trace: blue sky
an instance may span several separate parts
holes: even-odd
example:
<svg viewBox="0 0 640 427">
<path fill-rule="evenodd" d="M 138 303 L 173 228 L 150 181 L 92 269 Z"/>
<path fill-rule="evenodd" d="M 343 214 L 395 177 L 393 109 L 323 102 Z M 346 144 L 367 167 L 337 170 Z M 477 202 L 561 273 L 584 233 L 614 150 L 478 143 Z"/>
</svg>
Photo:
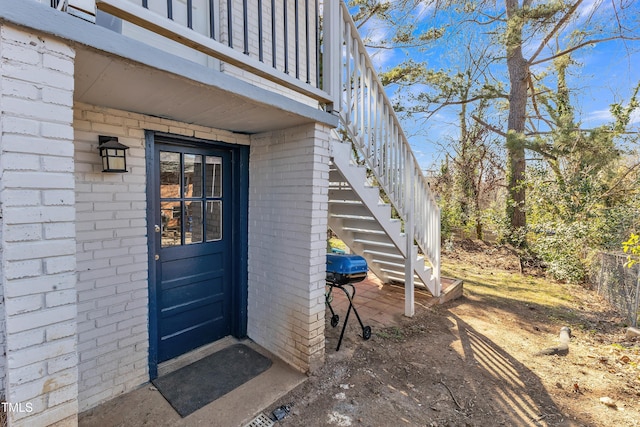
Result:
<svg viewBox="0 0 640 427">
<path fill-rule="evenodd" d="M 640 80 L 640 41 L 611 41 L 597 44 L 577 51 L 574 58 L 582 67 L 573 67 L 568 77 L 570 86 L 577 89 L 576 113 L 583 126 L 588 128 L 595 127 L 610 121 L 609 107 L 612 103 L 627 101 L 633 89 Z M 427 121 L 415 119 L 403 123 L 405 130 L 420 164 L 426 169 L 430 169 L 443 158 L 443 147 L 448 139 L 456 137 L 455 110 L 443 110 Z M 426 61 L 431 69 L 448 69 L 456 67 L 456 56 L 437 44 L 423 52 L 415 50 L 397 50 L 381 49 L 368 51 L 378 71 L 384 71 L 399 63 L 404 59 L 410 57 L 419 62 Z M 579 10 L 579 18 L 568 28 L 572 30 L 579 29 L 595 10 L 599 19 L 603 18 L 613 20 L 615 15 L 611 5 L 611 0 L 585 0 Z M 389 37 L 392 32 L 379 22 L 371 21 L 361 29 L 361 36 L 376 41 Z M 422 3 L 415 17 L 424 27 L 435 27 L 441 24 L 433 18 L 433 10 Z M 632 24 L 637 26 L 640 13 L 640 1 L 632 1 L 628 7 L 634 12 L 630 16 L 636 21 Z M 640 114 L 636 113 L 632 118 L 633 131 L 640 131 Z M 532 40 L 525 48 L 525 57 L 539 44 L 539 40 Z M 391 87 L 387 90 L 389 97 L 393 98 L 396 88 Z M 458 34 L 460 40 L 465 40 L 466 35 Z"/>
</svg>

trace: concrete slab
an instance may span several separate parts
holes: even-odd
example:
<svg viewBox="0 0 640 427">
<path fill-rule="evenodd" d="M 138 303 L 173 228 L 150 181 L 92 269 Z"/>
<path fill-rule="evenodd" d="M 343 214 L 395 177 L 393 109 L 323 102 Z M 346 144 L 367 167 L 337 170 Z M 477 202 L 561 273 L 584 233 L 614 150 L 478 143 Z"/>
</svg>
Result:
<svg viewBox="0 0 640 427">
<path fill-rule="evenodd" d="M 228 394 L 185 418 L 181 418 L 157 390 L 148 384 L 80 415 L 79 427 L 205 426 L 210 427 L 229 427 L 244 426 L 267 408 L 271 407 L 278 399 L 306 380 L 306 376 L 249 340 L 241 341 L 231 338 L 226 338 L 215 343 L 160 365 L 159 374 L 165 374 L 202 358 L 229 345 L 242 342 L 270 358 L 274 363 L 267 371 Z M 371 325 L 374 333 L 382 328 L 398 325 L 403 317 L 404 303 L 404 287 L 385 285 L 371 274 L 366 280 L 357 284 L 357 292 L 354 302 L 365 325 Z M 339 326 L 325 330 L 328 359 L 348 360 L 356 347 L 353 343 L 360 340 L 362 331 L 354 315 L 349 320 L 341 350 L 334 351 L 341 330 L 348 304 L 343 292 L 334 292 L 333 308 L 341 317 Z M 416 289 L 416 314 L 433 306 L 458 297 L 462 295 L 462 282 L 455 279 L 443 278 L 443 298 L 434 298 L 427 291 Z"/>
<path fill-rule="evenodd" d="M 198 357 L 204 357 L 222 346 L 241 342 L 271 359 L 273 363 L 269 369 L 231 392 L 185 418 L 181 418 L 177 413 L 154 387 L 148 383 L 135 390 L 81 414 L 79 418 L 79 427 L 105 427 L 182 426 L 232 427 L 243 426 L 251 421 L 258 413 L 272 405 L 275 401 L 306 380 L 307 376 L 296 370 L 250 340 L 239 341 L 227 338 L 205 351 L 201 350 L 196 354 L 191 354 L 160 369 L 161 373 L 182 367 L 186 361 L 193 361 Z"/>
</svg>

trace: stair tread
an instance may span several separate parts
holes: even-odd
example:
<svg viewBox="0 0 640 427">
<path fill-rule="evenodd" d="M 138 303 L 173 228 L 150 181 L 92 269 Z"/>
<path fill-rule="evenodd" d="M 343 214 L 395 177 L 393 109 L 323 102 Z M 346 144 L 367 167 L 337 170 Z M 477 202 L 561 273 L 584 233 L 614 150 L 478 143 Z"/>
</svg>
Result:
<svg viewBox="0 0 640 427">
<path fill-rule="evenodd" d="M 402 268 L 404 267 L 404 264 L 402 263 L 397 263 L 390 261 L 383 260 L 374 258 L 371 262 L 374 263 L 378 264 L 389 265 Z"/>
<path fill-rule="evenodd" d="M 328 202 L 330 204 L 344 206 L 353 206 L 355 207 L 360 206 L 367 207 L 367 204 L 362 201 L 358 199 L 357 200 L 343 199 L 329 199 Z M 380 203 L 375 205 L 374 209 L 378 208 L 379 209 L 383 209 L 391 205 Z M 403 235 L 405 233 L 400 233 Z M 391 218 L 388 219 L 392 220 Z"/>
<path fill-rule="evenodd" d="M 388 269 L 381 268 L 378 270 L 383 271 L 389 273 L 395 273 L 403 277 L 404 277 L 404 269 L 400 270 Z M 420 275 L 416 272 L 414 270 L 414 278 L 420 278 Z"/>
<path fill-rule="evenodd" d="M 349 231 L 357 233 L 370 234 L 382 235 L 386 235 L 385 231 L 381 230 L 372 229 L 368 229 L 355 227 L 350 227 L 346 226 L 341 228 L 344 230 Z"/>
<path fill-rule="evenodd" d="M 339 199 L 330 199 L 327 201 L 331 204 L 337 204 L 350 205 L 359 206 L 365 204 L 360 200 Z"/>
<path fill-rule="evenodd" d="M 394 280 L 401 282 L 404 282 L 405 280 L 403 271 L 383 270 L 379 270 L 387 274 L 387 277 Z M 413 281 L 419 281 L 420 283 L 424 283 L 424 281 L 417 274 L 413 274 Z"/>
<path fill-rule="evenodd" d="M 364 244 L 374 246 L 380 246 L 384 247 L 395 248 L 395 245 L 392 243 L 373 241 L 371 240 L 359 239 L 352 240 L 356 243 Z"/>
<path fill-rule="evenodd" d="M 336 214 L 330 213 L 330 216 L 337 218 L 356 219 L 360 220 L 375 221 L 375 218 L 371 216 L 361 215 Z"/>
<path fill-rule="evenodd" d="M 404 256 L 397 254 L 390 254 L 385 252 L 381 252 L 368 249 L 366 249 L 362 252 L 373 255 L 383 256 L 391 258 L 400 259 L 404 260 Z"/>
<path fill-rule="evenodd" d="M 405 282 L 404 276 L 404 274 L 395 276 L 387 275 L 387 279 L 403 283 Z M 426 286 L 423 280 L 421 279 L 416 275 L 414 275 L 414 284 L 416 283 L 422 285 L 422 286 Z"/>
</svg>

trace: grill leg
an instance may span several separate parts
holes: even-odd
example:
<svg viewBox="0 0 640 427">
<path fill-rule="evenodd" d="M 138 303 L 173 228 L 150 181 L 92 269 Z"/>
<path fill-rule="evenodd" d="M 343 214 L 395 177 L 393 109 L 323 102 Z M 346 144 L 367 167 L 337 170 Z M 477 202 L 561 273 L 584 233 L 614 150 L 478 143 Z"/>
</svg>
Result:
<svg viewBox="0 0 640 427">
<path fill-rule="evenodd" d="M 329 308 L 332 315 L 331 320 L 331 326 L 334 327 L 339 323 L 339 317 L 334 311 L 331 304 L 332 297 L 331 297 L 334 285 L 330 282 L 326 282 L 326 283 L 330 288 L 328 293 L 326 293 L 325 298 L 325 302 L 326 304 Z"/>
<path fill-rule="evenodd" d="M 329 291 L 325 294 L 325 302 L 328 306 L 332 315 L 331 322 L 331 326 L 335 327 L 339 322 L 339 317 L 334 311 L 331 305 L 331 297 L 334 286 L 341 289 L 345 294 L 349 302 L 349 306 L 346 314 L 337 347 L 336 346 L 336 351 L 340 350 L 341 343 L 343 339 L 350 313 L 353 310 L 362 329 L 362 335 L 365 340 L 368 340 L 371 336 L 371 330 L 370 326 L 365 326 L 362 321 L 353 303 L 353 298 L 355 297 L 356 289 L 354 285 L 350 283 L 348 283 L 341 285 L 330 281 L 326 281 L 326 285 L 330 287 Z M 345 287 L 350 285 L 351 289 L 351 294 Z"/>
<path fill-rule="evenodd" d="M 345 318 L 339 340 L 335 351 L 339 351 L 344 334 L 346 328 L 350 313 L 353 307 L 351 297 L 350 297 L 348 292 L 344 287 L 340 286 L 338 287 L 343 290 L 347 296 L 347 297 L 349 301 L 349 305 Z"/>
<path fill-rule="evenodd" d="M 340 286 L 336 285 L 339 288 L 343 290 L 348 299 L 349 305 L 341 333 L 336 350 L 337 351 L 339 350 L 344 334 L 347 324 L 350 313 L 352 309 L 355 314 L 363 332 L 363 337 L 366 341 L 370 338 L 371 334 L 371 328 L 368 326 L 364 326 L 358 313 L 353 303 L 353 299 L 355 296 L 356 290 L 353 284 L 348 283 Z M 345 287 L 346 286 L 350 286 L 352 290 L 351 295 Z"/>
<path fill-rule="evenodd" d="M 364 332 L 365 327 L 356 309 L 353 305 L 352 301 L 355 296 L 356 292 L 356 287 L 352 284 L 346 284 L 352 288 L 352 293 L 350 297 L 347 291 L 343 289 L 344 290 L 347 297 L 349 299 L 350 307 L 353 306 L 353 310 L 355 314 L 360 325 Z"/>
</svg>

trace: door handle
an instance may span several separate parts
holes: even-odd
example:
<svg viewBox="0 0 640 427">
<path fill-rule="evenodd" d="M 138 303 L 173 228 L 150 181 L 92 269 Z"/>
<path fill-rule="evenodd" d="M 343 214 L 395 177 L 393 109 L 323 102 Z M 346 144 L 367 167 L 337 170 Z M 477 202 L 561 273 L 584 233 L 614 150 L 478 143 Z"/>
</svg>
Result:
<svg viewBox="0 0 640 427">
<path fill-rule="evenodd" d="M 160 257 L 157 253 L 154 257 L 154 258 L 157 262 L 160 258 Z"/>
<path fill-rule="evenodd" d="M 154 231 L 156 232 L 160 232 L 161 230 L 160 226 L 159 225 L 155 225 L 154 227 Z"/>
</svg>

